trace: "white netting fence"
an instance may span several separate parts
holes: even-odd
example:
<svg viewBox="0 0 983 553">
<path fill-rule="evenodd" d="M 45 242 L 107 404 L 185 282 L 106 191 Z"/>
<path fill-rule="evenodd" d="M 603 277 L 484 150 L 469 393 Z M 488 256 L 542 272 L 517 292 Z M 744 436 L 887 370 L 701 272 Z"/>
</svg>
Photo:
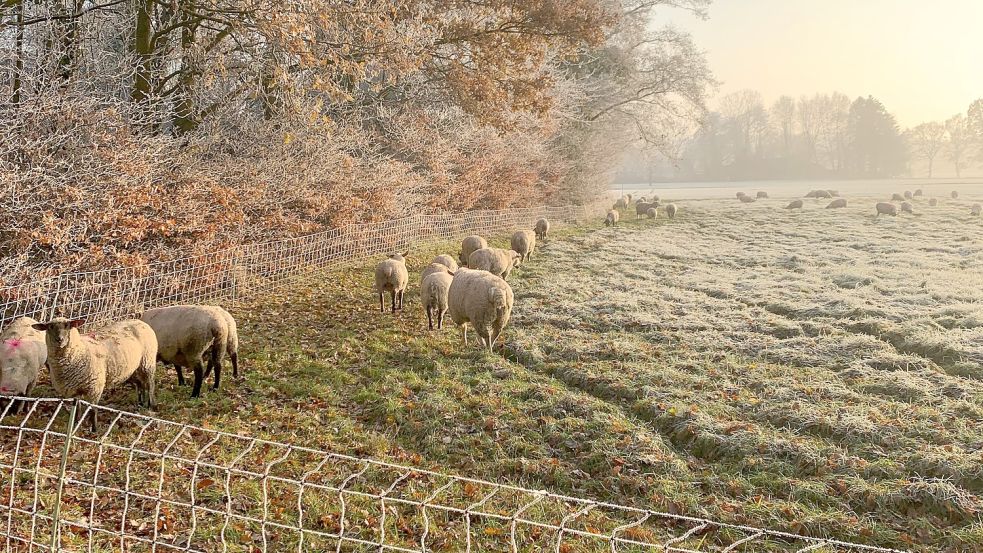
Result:
<svg viewBox="0 0 983 553">
<path fill-rule="evenodd" d="M 86 317 L 92 322 L 116 320 L 139 314 L 144 309 L 182 303 L 216 302 L 273 290 L 295 278 L 339 263 L 376 255 L 400 252 L 432 242 L 459 239 L 471 234 L 491 235 L 525 228 L 532 229 L 538 217 L 547 217 L 554 225 L 577 223 L 598 210 L 588 206 L 563 206 L 471 211 L 462 213 L 424 214 L 382 222 L 352 225 L 302 237 L 236 247 L 200 256 L 136 267 L 67 274 L 0 288 L 0 327 L 22 315 L 45 321 L 55 312 L 66 317 Z"/>
<path fill-rule="evenodd" d="M 449 551 L 664 552 L 891 551 L 886 549 L 793 535 L 575 498 L 428 471 L 165 421 L 78 401 L 26 398 L 26 414 L 12 415 L 9 403 L 3 410 L 0 432 L 0 537 L 5 551 L 166 552 L 396 551 L 407 552 Z M 92 411 L 99 411 L 100 427 L 93 433 L 88 424 Z"/>
</svg>

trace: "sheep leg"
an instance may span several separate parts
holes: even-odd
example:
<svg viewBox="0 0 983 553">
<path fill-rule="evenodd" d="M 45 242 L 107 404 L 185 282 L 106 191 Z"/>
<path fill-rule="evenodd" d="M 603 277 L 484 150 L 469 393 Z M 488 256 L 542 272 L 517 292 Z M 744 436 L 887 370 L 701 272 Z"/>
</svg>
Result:
<svg viewBox="0 0 983 553">
<path fill-rule="evenodd" d="M 463 343 L 465 347 L 468 345 L 467 332 L 467 323 L 465 323 L 461 325 L 462 331 Z"/>
<path fill-rule="evenodd" d="M 215 376 L 213 386 L 213 390 L 219 390 L 220 381 L 221 367 L 221 363 L 215 365 Z"/>
<path fill-rule="evenodd" d="M 444 317 L 446 313 L 446 311 L 438 311 L 438 322 L 437 326 L 438 330 L 442 329 L 442 322 Z"/>
<path fill-rule="evenodd" d="M 202 360 L 199 358 L 194 361 L 192 368 L 194 372 L 194 380 L 193 389 L 191 397 L 196 398 L 200 397 L 202 383 L 204 376 L 204 369 Z"/>
<path fill-rule="evenodd" d="M 178 382 L 180 386 L 184 386 L 186 384 L 185 381 L 182 368 L 180 365 L 175 365 L 176 370 L 178 379 Z"/>
<path fill-rule="evenodd" d="M 380 311 L 385 314 L 384 300 L 384 296 L 383 292 L 379 292 Z"/>
<path fill-rule="evenodd" d="M 399 309 L 402 310 L 404 306 L 404 299 L 405 289 L 399 291 Z"/>
<path fill-rule="evenodd" d="M 430 306 L 427 306 L 426 309 L 428 320 L 429 331 L 433 331 L 434 329 L 432 313 L 432 310 Z"/>
<path fill-rule="evenodd" d="M 237 356 L 237 352 L 230 352 L 229 357 L 231 361 L 233 369 L 233 377 L 237 379 L 239 378 L 238 363 Z"/>
<path fill-rule="evenodd" d="M 395 315 L 396 307 L 396 297 L 397 293 L 395 289 L 391 292 L 391 313 Z"/>
</svg>

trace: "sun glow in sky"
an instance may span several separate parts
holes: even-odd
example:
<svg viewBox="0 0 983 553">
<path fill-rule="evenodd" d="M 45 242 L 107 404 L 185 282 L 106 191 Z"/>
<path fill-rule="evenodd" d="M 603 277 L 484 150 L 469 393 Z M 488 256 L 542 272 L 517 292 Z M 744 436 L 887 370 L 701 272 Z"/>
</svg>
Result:
<svg viewBox="0 0 983 553">
<path fill-rule="evenodd" d="M 655 13 L 656 24 L 671 23 L 692 33 L 699 48 L 706 50 L 710 66 L 720 84 L 719 95 L 747 88 L 758 89 L 769 104 L 784 93 L 795 97 L 822 92 L 840 91 L 853 98 L 870 94 L 881 100 L 904 127 L 930 120 L 943 121 L 956 113 L 965 112 L 972 100 L 983 97 L 983 0 L 714 0 L 707 22 L 680 10 L 665 9 Z"/>
</svg>

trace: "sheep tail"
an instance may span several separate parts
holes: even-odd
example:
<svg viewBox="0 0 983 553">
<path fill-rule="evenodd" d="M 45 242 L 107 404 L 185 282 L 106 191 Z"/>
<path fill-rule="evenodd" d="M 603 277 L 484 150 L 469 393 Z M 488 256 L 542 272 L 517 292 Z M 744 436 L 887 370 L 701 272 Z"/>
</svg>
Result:
<svg viewBox="0 0 983 553">
<path fill-rule="evenodd" d="M 497 313 L 501 316 L 507 304 L 505 292 L 497 287 L 490 290 L 488 295 L 490 303 L 495 307 Z"/>
</svg>

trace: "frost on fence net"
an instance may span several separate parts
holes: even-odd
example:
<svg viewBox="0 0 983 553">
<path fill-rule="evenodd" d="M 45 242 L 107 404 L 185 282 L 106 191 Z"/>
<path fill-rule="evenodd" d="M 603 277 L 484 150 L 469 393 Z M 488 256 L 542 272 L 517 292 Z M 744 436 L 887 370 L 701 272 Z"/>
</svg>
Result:
<svg viewBox="0 0 983 553">
<path fill-rule="evenodd" d="M 0 327 L 21 316 L 29 316 L 41 320 L 50 318 L 56 314 L 71 317 L 86 317 L 92 322 L 116 320 L 136 315 L 148 308 L 185 303 L 215 302 L 258 293 L 268 293 L 289 284 L 292 279 L 348 261 L 412 250 L 431 242 L 462 238 L 470 234 L 495 234 L 521 228 L 532 228 L 536 219 L 545 216 L 557 223 L 575 223 L 593 212 L 591 207 L 563 206 L 478 211 L 414 216 L 342 227 L 306 236 L 243 246 L 199 256 L 135 267 L 66 274 L 34 282 L 20 283 L 0 288 Z"/>
<path fill-rule="evenodd" d="M 210 552 L 370 551 L 581 552 L 875 551 L 867 547 L 819 540 L 602 503 L 448 475 L 185 425 L 78 402 L 34 398 L 26 401 L 26 414 L 13 416 L 5 405 L 0 430 L 0 538 L 6 551 L 51 551 L 120 552 L 167 551 Z M 98 409 L 100 424 L 97 432 L 90 430 L 88 416 Z"/>
</svg>

